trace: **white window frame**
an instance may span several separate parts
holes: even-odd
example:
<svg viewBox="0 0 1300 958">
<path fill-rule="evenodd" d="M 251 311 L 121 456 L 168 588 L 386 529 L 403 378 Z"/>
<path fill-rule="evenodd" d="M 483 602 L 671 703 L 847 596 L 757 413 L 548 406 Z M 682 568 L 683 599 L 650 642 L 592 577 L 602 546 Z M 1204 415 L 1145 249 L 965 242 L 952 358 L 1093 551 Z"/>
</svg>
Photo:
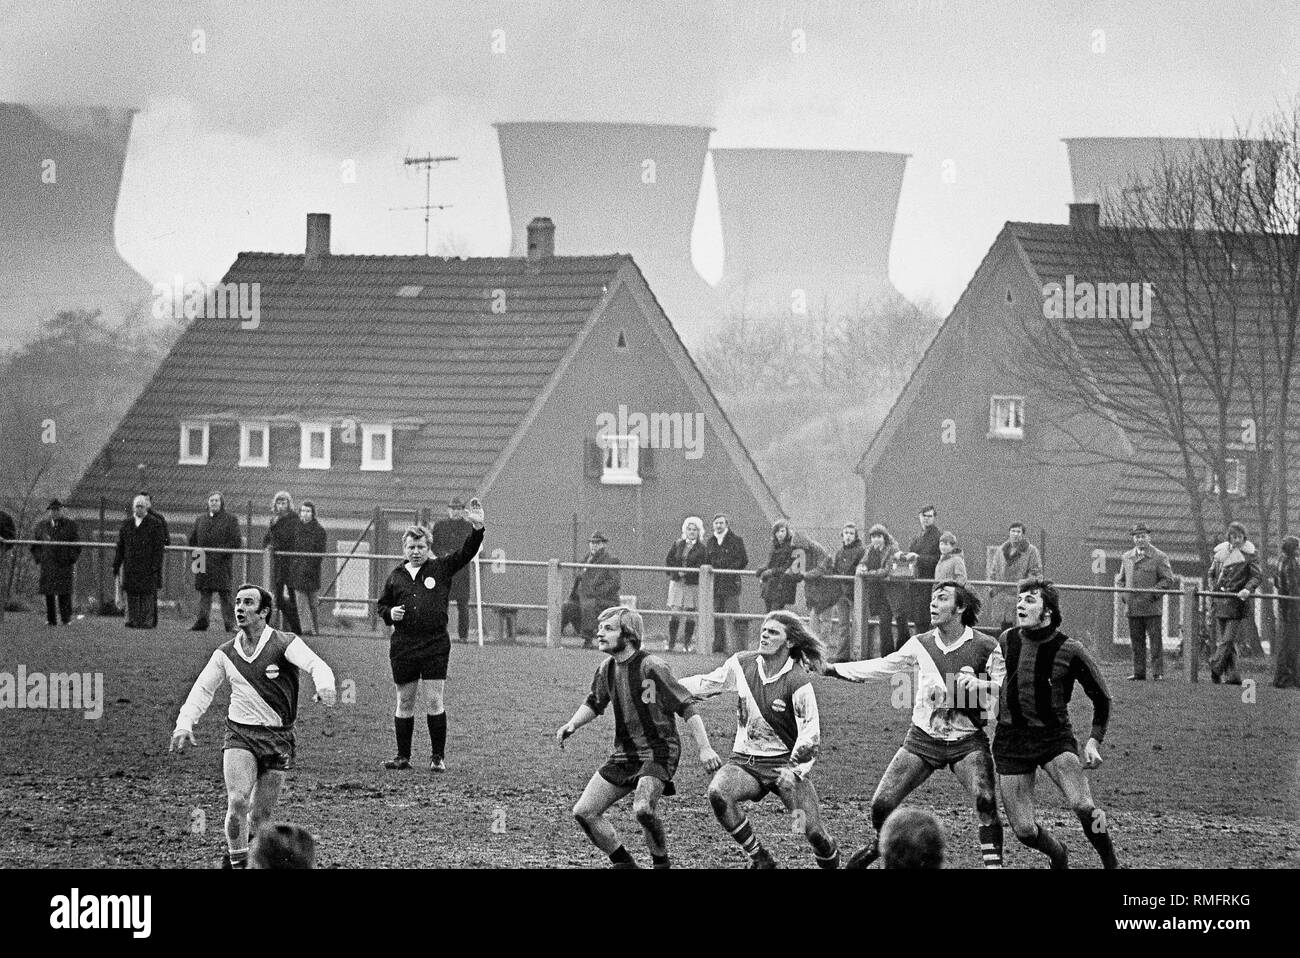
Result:
<svg viewBox="0 0 1300 958">
<path fill-rule="evenodd" d="M 1244 477 L 1244 468 L 1241 460 L 1236 458 L 1225 458 L 1224 462 L 1228 488 L 1225 495 L 1232 496 L 1238 496 L 1243 495 L 1242 488 Z M 1211 481 L 1211 494 L 1217 496 L 1221 495 L 1217 477 L 1212 474 Z"/>
<path fill-rule="evenodd" d="M 300 426 L 300 469 L 329 469 L 331 465 L 332 424 L 328 422 L 302 422 Z M 320 458 L 311 458 L 311 436 L 317 433 L 324 433 L 323 454 Z"/>
<path fill-rule="evenodd" d="M 240 421 L 240 430 L 239 467 L 264 468 L 269 467 L 269 449 L 271 433 L 269 421 Z M 263 436 L 261 457 L 255 457 L 250 454 L 250 433 L 255 430 L 261 431 Z"/>
<path fill-rule="evenodd" d="M 391 424 L 362 424 L 361 428 L 362 436 L 362 458 L 360 467 L 362 471 L 393 471 L 393 428 Z M 372 457 L 371 440 L 375 435 L 383 435 L 386 439 L 386 447 L 387 455 L 386 459 L 379 460 Z"/>
<path fill-rule="evenodd" d="M 603 452 L 603 461 L 601 483 L 612 485 L 638 485 L 642 483 L 642 478 L 639 474 L 639 437 L 635 435 L 604 435 L 600 441 Z"/>
<path fill-rule="evenodd" d="M 209 460 L 210 434 L 210 424 L 206 421 L 182 420 L 180 424 L 179 449 L 178 464 L 185 465 L 207 465 Z M 201 452 L 196 452 L 189 447 L 189 439 L 191 430 L 201 430 L 202 432 Z"/>
<path fill-rule="evenodd" d="M 990 397 L 988 438 L 1024 440 L 1025 396 L 999 395 Z M 999 403 L 1007 403 L 1008 419 L 1014 419 L 1014 412 L 1018 407 L 1019 413 L 1019 425 L 1009 424 L 1004 425 L 998 417 Z"/>
</svg>

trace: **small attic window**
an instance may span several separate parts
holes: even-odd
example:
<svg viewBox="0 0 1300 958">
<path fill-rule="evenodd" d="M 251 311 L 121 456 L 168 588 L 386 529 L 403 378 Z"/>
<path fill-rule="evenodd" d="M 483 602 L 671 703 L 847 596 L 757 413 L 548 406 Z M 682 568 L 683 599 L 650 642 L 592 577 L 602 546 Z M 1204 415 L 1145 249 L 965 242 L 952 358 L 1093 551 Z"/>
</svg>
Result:
<svg viewBox="0 0 1300 958">
<path fill-rule="evenodd" d="M 627 342 L 625 332 L 621 330 L 616 335 L 615 349 L 627 349 Z"/>
<path fill-rule="evenodd" d="M 424 290 L 424 285 L 405 285 L 400 287 L 397 293 L 397 297 L 408 298 L 415 298 Z"/>
</svg>

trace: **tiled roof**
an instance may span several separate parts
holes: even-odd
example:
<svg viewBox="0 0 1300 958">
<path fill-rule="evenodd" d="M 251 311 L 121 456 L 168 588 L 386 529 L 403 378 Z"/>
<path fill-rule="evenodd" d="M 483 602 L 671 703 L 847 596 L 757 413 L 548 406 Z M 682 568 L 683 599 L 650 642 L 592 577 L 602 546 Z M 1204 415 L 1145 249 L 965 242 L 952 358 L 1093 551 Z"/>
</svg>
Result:
<svg viewBox="0 0 1300 958">
<path fill-rule="evenodd" d="M 1089 544 L 1112 550 L 1131 548 L 1130 527 L 1139 520 L 1149 523 L 1156 544 L 1167 552 L 1195 555 L 1197 551 L 1190 504 L 1182 487 L 1173 480 L 1131 465 L 1114 487 L 1105 506 L 1090 528 Z M 1116 276 L 1114 263 L 1107 263 L 1104 249 L 1069 225 L 1008 223 L 1006 227 L 1019 245 L 1038 283 L 1061 282 L 1071 273 L 1077 280 L 1154 282 L 1156 290 L 1178 291 L 1187 284 L 1158 270 L 1137 276 Z M 1114 395 L 1135 395 L 1133 383 L 1145 374 L 1129 349 L 1117 348 L 1113 334 L 1099 321 L 1077 319 L 1064 321 L 1071 339 L 1102 388 Z M 1182 469 L 1177 448 L 1167 439 L 1147 433 L 1135 424 L 1123 424 L 1137 459 L 1177 477 Z M 1184 408 L 1212 431 L 1217 407 L 1202 380 L 1188 375 Z M 1153 328 L 1163 323 L 1204 322 L 1208 312 L 1203 304 L 1190 309 L 1157 297 L 1152 319 Z M 1216 542 L 1224 520 L 1217 500 L 1205 499 L 1202 506 L 1208 534 Z M 1261 283 L 1243 282 L 1238 286 L 1239 304 L 1246 307 L 1260 303 L 1267 291 Z M 1243 386 L 1236 388 L 1240 401 L 1232 410 L 1232 421 L 1249 414 L 1250 406 Z M 1251 323 L 1240 323 L 1237 328 L 1247 357 L 1259 346 L 1249 338 Z M 1300 489 L 1298 485 L 1292 495 L 1293 514 L 1290 528 L 1300 528 Z M 1292 449 L 1292 475 L 1300 481 L 1300 449 Z M 1147 262 L 1174 266 L 1174 258 L 1150 256 Z M 1248 515 L 1249 503 L 1241 502 L 1235 513 Z M 1207 337 L 1205 349 L 1214 342 Z"/>
<path fill-rule="evenodd" d="M 304 268 L 304 256 L 242 252 L 222 282 L 260 284 L 260 319 L 257 328 L 244 330 L 237 318 L 200 318 L 193 321 L 71 496 L 73 506 L 94 507 L 103 494 L 115 508 L 138 490 L 137 463 L 147 463 L 146 481 L 152 488 L 168 490 L 164 510 L 200 506 L 211 489 L 222 488 L 233 502 L 252 497 L 260 505 L 278 488 L 329 499 L 332 515 L 365 515 L 378 503 L 435 503 L 474 490 L 503 449 L 629 257 L 556 257 L 539 263 L 520 258 L 449 259 L 422 257 L 324 255 L 316 268 Z M 342 446 L 337 430 L 333 438 L 333 469 L 316 471 L 299 470 L 297 430 L 276 429 L 276 422 L 347 419 L 394 423 L 394 472 L 361 472 L 359 446 Z M 180 420 L 202 416 L 216 418 L 212 431 L 225 430 L 223 452 L 213 449 L 207 467 L 177 465 Z M 238 419 L 272 419 L 271 467 L 240 468 L 228 445 Z"/>
</svg>

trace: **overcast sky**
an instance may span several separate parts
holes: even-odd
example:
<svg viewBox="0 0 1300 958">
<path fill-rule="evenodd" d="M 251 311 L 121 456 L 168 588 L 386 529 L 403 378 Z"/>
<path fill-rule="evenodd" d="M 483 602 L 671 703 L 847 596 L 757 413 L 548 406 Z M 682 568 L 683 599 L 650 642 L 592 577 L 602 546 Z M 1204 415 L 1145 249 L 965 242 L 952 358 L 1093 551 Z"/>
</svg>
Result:
<svg viewBox="0 0 1300 958">
<path fill-rule="evenodd" d="M 149 279 L 218 279 L 240 250 L 299 251 L 308 211 L 331 212 L 335 252 L 412 253 L 424 249 L 421 214 L 388 209 L 423 202 L 423 180 L 401 166 L 407 153 L 451 153 L 462 159 L 435 174 L 435 201 L 455 205 L 436 215 L 438 231 L 456 252 L 501 256 L 509 251 L 509 225 L 493 121 L 535 119 L 700 123 L 716 127 L 712 145 L 888 150 L 911 153 L 893 240 L 891 277 L 904 294 L 951 306 L 1005 220 L 1064 221 L 1071 190 L 1063 136 L 1185 136 L 1225 134 L 1300 90 L 1300 5 L 1293 0 L 1085 0 L 1053 2 L 994 0 L 860 0 L 788 2 L 640 0 L 476 0 L 472 2 L 324 2 L 4 3 L 0 7 L 0 100 L 138 106 L 118 215 L 118 242 L 122 255 Z M 716 281 L 724 256 L 708 177 L 692 244 L 696 267 Z M 806 52 L 791 49 L 795 29 L 804 30 Z M 356 182 L 343 182 L 341 163 L 355 164 Z M 195 29 L 204 31 L 204 53 L 193 52 Z M 944 161 L 953 160 L 954 181 L 943 179 Z"/>
</svg>

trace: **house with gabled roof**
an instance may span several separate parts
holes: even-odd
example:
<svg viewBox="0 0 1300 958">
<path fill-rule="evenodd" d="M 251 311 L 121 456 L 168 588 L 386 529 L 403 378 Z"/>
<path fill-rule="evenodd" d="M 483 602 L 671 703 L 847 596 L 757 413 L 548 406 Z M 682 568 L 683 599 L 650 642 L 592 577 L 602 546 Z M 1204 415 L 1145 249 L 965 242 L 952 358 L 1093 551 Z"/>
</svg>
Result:
<svg viewBox="0 0 1300 958">
<path fill-rule="evenodd" d="M 241 253 L 73 491 L 69 507 L 90 517 L 105 499 L 115 515 L 144 483 L 176 532 L 188 529 L 212 490 L 219 489 L 238 514 L 251 502 L 258 545 L 277 489 L 314 501 L 334 547 L 350 547 L 379 513 L 392 517 L 392 533 L 380 547 L 396 551 L 402 525 L 418 514 L 440 518 L 450 497 L 482 498 L 490 529 L 485 557 L 532 560 L 582 557 L 589 533 L 598 528 L 623 562 L 661 563 L 685 516 L 729 512 L 734 529 L 760 543 L 782 510 L 630 255 L 555 256 L 553 223 L 543 217 L 530 223 L 527 256 L 482 258 L 331 255 L 328 215 L 311 214 L 304 254 Z M 544 596 L 544 570 L 496 576 L 484 564 L 485 593 Z M 662 600 L 663 576 L 627 574 L 623 591 Z"/>
<path fill-rule="evenodd" d="M 1138 462 L 1168 466 L 1169 475 L 1177 475 L 1177 448 L 1154 440 L 1149 432 L 1108 419 L 1044 387 L 1043 377 L 1018 374 L 1017 365 L 1034 362 L 1023 331 L 1049 314 L 1045 291 L 1106 275 L 1106 265 L 1098 260 L 1100 228 L 1096 204 L 1071 204 L 1069 224 L 1006 223 L 861 457 L 856 471 L 863 479 L 866 520 L 885 522 L 905 546 L 917 530 L 917 510 L 931 503 L 938 508 L 937 524 L 958 534 L 971 578 L 986 578 L 1011 522 L 1024 521 L 1029 539 L 1042 548 L 1046 575 L 1061 583 L 1113 585 L 1122 553 L 1133 546 L 1129 529 L 1140 520 L 1151 528 L 1154 543 L 1170 555 L 1176 574 L 1199 579 L 1205 572 L 1185 491 L 1172 479 L 1139 467 Z M 1122 389 L 1142 372 L 1087 318 L 1060 323 L 1061 345 L 1105 389 Z M 1065 595 L 1067 631 L 1126 641 L 1126 624 L 1117 616 L 1111 596 Z M 1241 514 L 1257 469 L 1259 450 L 1242 443 L 1239 458 L 1230 459 L 1225 495 L 1241 499 Z M 1223 533 L 1216 489 L 1202 501 L 1202 514 L 1211 537 Z M 1166 615 L 1165 630 L 1177 632 L 1177 614 Z M 1100 458 L 1079 455 L 1080 446 L 1102 451 Z M 1290 528 L 1300 528 L 1300 513 L 1293 510 Z M 1299 487 L 1290 494 L 1295 508 Z"/>
</svg>

